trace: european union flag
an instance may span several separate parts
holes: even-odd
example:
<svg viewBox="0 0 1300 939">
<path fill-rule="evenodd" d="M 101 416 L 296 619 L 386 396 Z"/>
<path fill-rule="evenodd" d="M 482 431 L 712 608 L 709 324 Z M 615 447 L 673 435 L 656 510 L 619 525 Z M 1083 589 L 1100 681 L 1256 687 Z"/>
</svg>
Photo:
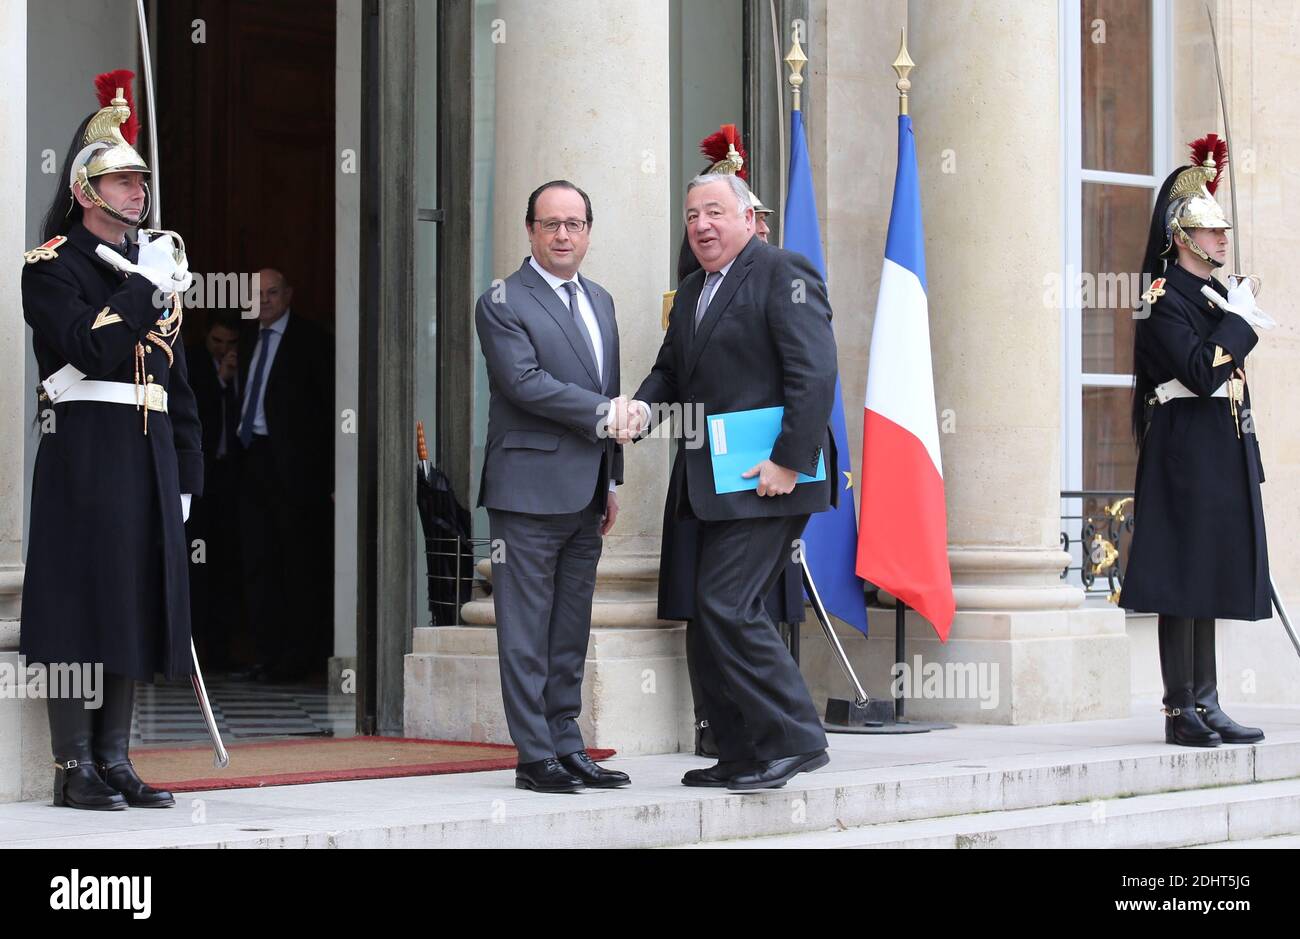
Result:
<svg viewBox="0 0 1300 939">
<path fill-rule="evenodd" d="M 823 602 L 829 612 L 866 634 L 867 630 L 864 583 L 856 574 L 857 534 L 857 517 L 851 485 L 851 466 L 841 388 L 837 378 L 831 425 L 837 451 L 838 469 L 834 476 L 839 489 L 839 507 L 812 515 L 804 533 L 806 564 Z M 783 233 L 783 246 L 808 258 L 825 279 L 825 264 L 821 245 L 812 176 L 801 112 L 795 109 L 792 113 L 791 156 Z"/>
</svg>

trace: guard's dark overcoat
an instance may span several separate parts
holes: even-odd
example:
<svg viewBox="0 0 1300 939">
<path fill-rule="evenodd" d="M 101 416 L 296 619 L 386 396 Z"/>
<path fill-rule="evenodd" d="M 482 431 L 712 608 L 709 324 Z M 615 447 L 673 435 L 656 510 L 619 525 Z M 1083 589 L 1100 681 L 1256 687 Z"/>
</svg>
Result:
<svg viewBox="0 0 1300 939">
<path fill-rule="evenodd" d="M 1271 616 L 1268 557 L 1260 488 L 1264 478 L 1247 380 L 1239 436 L 1228 398 L 1211 396 L 1245 361 L 1259 339 L 1251 325 L 1236 314 L 1221 310 L 1200 293 L 1206 283 L 1225 297 L 1226 287 L 1212 278 L 1204 281 L 1172 262 L 1165 273 L 1164 292 L 1149 304 L 1150 316 L 1137 322 L 1137 364 L 1157 385 L 1175 377 L 1197 395 L 1149 407 L 1150 421 L 1141 445 L 1135 486 L 1134 533 L 1120 600 L 1125 609 L 1180 616 L 1256 620 Z"/>
<path fill-rule="evenodd" d="M 159 318 L 154 285 L 138 274 L 123 275 L 94 254 L 98 239 L 77 222 L 47 260 L 29 251 L 21 279 L 24 317 L 32 329 L 34 351 L 41 380 L 71 362 L 90 379 L 134 383 L 136 342 L 145 340 L 147 374 L 168 391 L 168 412 L 149 411 L 146 435 L 142 411 L 131 405 L 93 401 L 41 402 L 42 425 L 32 481 L 30 527 L 23 591 L 20 649 L 29 662 L 101 662 L 106 672 L 151 681 L 157 672 L 172 677 L 191 673 L 187 546 L 182 517 L 181 493 L 201 494 L 203 470 L 200 427 L 195 401 L 187 380 L 185 351 L 177 340 L 171 364 L 165 352 L 144 338 Z"/>
</svg>

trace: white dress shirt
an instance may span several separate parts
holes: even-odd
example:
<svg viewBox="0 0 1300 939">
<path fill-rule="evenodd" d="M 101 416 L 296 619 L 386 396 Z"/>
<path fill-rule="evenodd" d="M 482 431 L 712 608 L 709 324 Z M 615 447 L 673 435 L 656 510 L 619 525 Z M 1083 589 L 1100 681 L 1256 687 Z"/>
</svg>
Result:
<svg viewBox="0 0 1300 939">
<path fill-rule="evenodd" d="M 567 281 L 551 273 L 541 266 L 531 254 L 528 261 L 532 267 L 556 293 L 565 309 L 569 310 L 569 293 L 563 285 L 571 281 L 577 284 L 578 288 L 576 295 L 580 315 L 591 339 L 595 354 L 598 378 L 603 386 L 604 378 L 603 339 L 599 324 L 589 297 L 580 280 L 576 274 Z M 617 488 L 614 480 L 610 478 L 608 487 L 611 492 Z"/>
<path fill-rule="evenodd" d="M 712 294 L 709 299 L 709 306 L 717 295 L 729 271 L 735 262 L 734 258 L 719 270 L 723 277 L 714 285 Z M 635 398 L 632 404 L 641 406 L 643 413 L 643 427 L 649 427 L 651 416 L 650 404 Z M 695 309 L 689 312 L 692 322 L 685 327 L 694 330 L 694 323 Z M 706 306 L 704 312 L 706 316 L 708 307 Z M 702 291 L 701 296 L 697 298 L 697 303 L 702 297 Z M 709 272 L 705 272 L 707 281 Z"/>
<path fill-rule="evenodd" d="M 534 257 L 530 256 L 529 261 L 534 270 L 541 275 L 546 282 L 555 292 L 565 308 L 569 310 L 569 294 L 564 285 L 570 281 L 578 285 L 576 296 L 580 315 L 591 339 L 595 354 L 598 377 L 603 386 L 604 380 L 603 342 L 599 324 L 589 297 L 580 280 L 576 274 L 568 280 L 560 278 L 546 270 L 538 263 Z"/>
</svg>

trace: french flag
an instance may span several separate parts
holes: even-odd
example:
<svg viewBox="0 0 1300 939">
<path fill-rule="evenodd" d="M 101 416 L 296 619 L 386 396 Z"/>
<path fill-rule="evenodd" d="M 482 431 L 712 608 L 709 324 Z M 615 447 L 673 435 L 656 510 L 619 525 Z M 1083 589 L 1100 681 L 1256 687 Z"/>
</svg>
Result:
<svg viewBox="0 0 1300 939">
<path fill-rule="evenodd" d="M 947 551 L 945 498 L 932 374 L 923 229 L 913 130 L 909 116 L 901 114 L 894 195 L 871 344 L 865 405 L 856 573 L 904 602 L 931 622 L 942 642 L 947 640 L 956 608 Z"/>
</svg>

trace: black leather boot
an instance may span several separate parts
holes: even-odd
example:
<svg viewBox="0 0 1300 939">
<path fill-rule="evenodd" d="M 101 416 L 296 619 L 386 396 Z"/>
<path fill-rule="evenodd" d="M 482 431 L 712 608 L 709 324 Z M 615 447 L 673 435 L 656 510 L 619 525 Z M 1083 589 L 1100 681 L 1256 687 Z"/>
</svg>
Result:
<svg viewBox="0 0 1300 939">
<path fill-rule="evenodd" d="M 719 752 L 715 735 L 707 719 L 695 722 L 695 755 L 704 757 L 719 758 Z"/>
<path fill-rule="evenodd" d="M 1164 691 L 1165 737 L 1167 743 L 1197 747 L 1218 747 L 1223 739 L 1202 721 L 1196 709 L 1193 688 L 1193 624 L 1192 619 L 1161 614 L 1158 619 L 1158 642 Z"/>
<path fill-rule="evenodd" d="M 1197 618 L 1194 622 L 1194 695 L 1196 708 L 1203 722 L 1219 734 L 1224 743 L 1252 743 L 1264 740 L 1264 732 L 1259 728 L 1243 726 L 1232 720 L 1219 706 L 1217 691 L 1215 636 L 1216 620 L 1212 618 Z"/>
<path fill-rule="evenodd" d="M 52 697 L 47 700 L 55 774 L 53 789 L 53 805 L 90 810 L 122 810 L 128 806 L 119 792 L 105 784 L 96 771 L 92 755 L 93 722 L 96 712 L 85 707 L 85 700 L 78 698 Z"/>
<path fill-rule="evenodd" d="M 703 694 L 699 683 L 692 644 L 693 636 L 688 635 L 686 646 L 686 657 L 695 715 L 695 729 L 694 754 L 702 757 L 719 758 L 719 753 L 716 738 L 705 713 L 703 702 Z M 688 622 L 687 627 L 688 631 L 700 628 L 693 622 Z"/>
<path fill-rule="evenodd" d="M 105 673 L 103 704 L 96 716 L 93 748 L 95 761 L 106 784 L 121 794 L 131 807 L 173 807 L 175 802 L 172 793 L 150 787 L 138 775 L 127 757 L 134 704 L 135 683 L 133 679 Z"/>
</svg>

